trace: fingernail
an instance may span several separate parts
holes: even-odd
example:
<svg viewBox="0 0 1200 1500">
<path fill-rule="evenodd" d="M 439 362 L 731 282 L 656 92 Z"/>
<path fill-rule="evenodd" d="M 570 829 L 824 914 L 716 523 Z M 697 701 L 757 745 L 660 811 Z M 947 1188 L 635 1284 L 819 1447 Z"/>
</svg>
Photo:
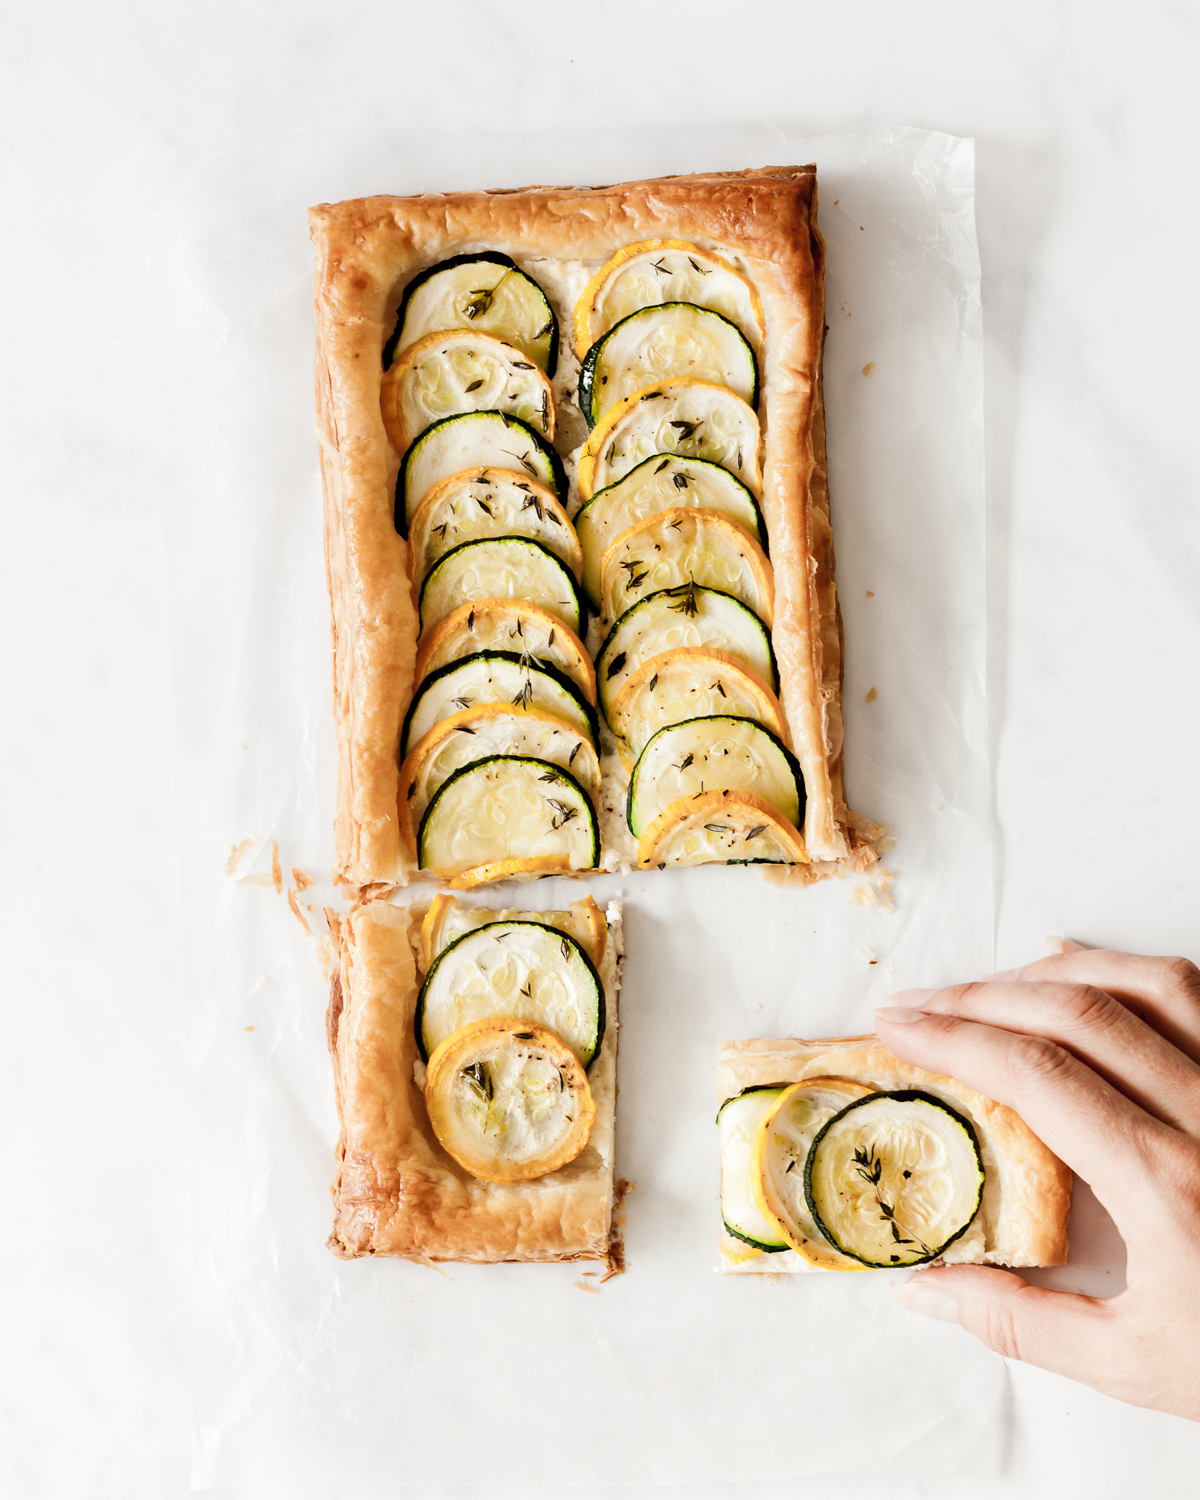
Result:
<svg viewBox="0 0 1200 1500">
<path fill-rule="evenodd" d="M 893 1023 L 902 1024 L 918 1022 L 927 1018 L 927 1013 L 919 1010 L 900 1007 L 885 1007 L 877 1009 L 874 1013 L 876 1018 Z"/>
<path fill-rule="evenodd" d="M 930 1281 L 918 1280 L 913 1278 L 896 1288 L 894 1294 L 898 1302 L 907 1309 L 942 1321 L 957 1323 L 959 1319 L 957 1301 L 949 1292 Z"/>
<path fill-rule="evenodd" d="M 890 1002 L 900 1006 L 917 1007 L 921 1005 L 938 991 L 932 988 L 920 989 L 915 988 L 893 993 L 887 997 Z"/>
</svg>

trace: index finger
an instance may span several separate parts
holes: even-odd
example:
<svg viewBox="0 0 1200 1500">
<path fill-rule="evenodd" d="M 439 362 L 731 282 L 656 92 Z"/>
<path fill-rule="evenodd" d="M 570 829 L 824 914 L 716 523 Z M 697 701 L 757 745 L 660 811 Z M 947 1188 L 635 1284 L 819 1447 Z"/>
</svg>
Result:
<svg viewBox="0 0 1200 1500">
<path fill-rule="evenodd" d="M 1044 1037 L 1006 1030 L 944 1014 L 884 1010 L 876 1012 L 879 1036 L 897 1056 L 928 1071 L 953 1077 L 979 1093 L 1014 1109 L 1044 1143 L 1090 1184 L 1124 1235 L 1139 1215 L 1131 1215 L 1130 1203 L 1140 1201 L 1147 1194 L 1155 1148 L 1169 1129 L 1125 1097 L 1064 1048 Z"/>
</svg>

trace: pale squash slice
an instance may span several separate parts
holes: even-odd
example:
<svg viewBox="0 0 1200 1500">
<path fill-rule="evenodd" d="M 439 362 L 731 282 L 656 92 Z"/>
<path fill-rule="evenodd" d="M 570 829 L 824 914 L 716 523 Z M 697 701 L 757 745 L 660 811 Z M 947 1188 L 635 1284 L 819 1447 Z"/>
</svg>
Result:
<svg viewBox="0 0 1200 1500">
<path fill-rule="evenodd" d="M 609 411 L 592 431 L 578 463 L 578 490 L 581 503 L 586 503 L 594 494 L 621 479 L 649 457 L 665 454 L 699 458 L 721 465 L 757 493 L 762 485 L 759 452 L 761 437 L 757 415 L 745 401 L 723 386 L 700 381 L 681 379 L 661 382 L 624 398 Z"/>
<path fill-rule="evenodd" d="M 445 1039 L 432 1055 L 426 1068 L 425 1103 L 435 1136 L 450 1156 L 471 1175 L 496 1184 L 526 1181 L 554 1172 L 575 1158 L 586 1145 L 595 1115 L 595 1105 L 585 1071 L 570 1047 L 545 1026 L 517 1017 L 494 1017 L 469 1023 Z"/>
<path fill-rule="evenodd" d="M 722 256 L 685 241 L 666 239 L 639 242 L 622 249 L 596 273 L 577 302 L 574 317 L 574 343 L 577 356 L 582 363 L 590 346 L 616 323 L 638 309 L 672 301 L 686 302 L 713 309 L 734 323 L 757 351 L 760 347 L 765 326 L 761 301 L 755 285 Z"/>
<path fill-rule="evenodd" d="M 790 736 L 780 703 L 762 679 L 729 654 L 715 649 L 690 647 L 672 650 L 650 658 L 628 678 L 609 708 L 609 720 L 627 771 L 659 728 L 688 719 L 724 713 L 751 719 L 764 725 L 790 747 Z"/>
<path fill-rule="evenodd" d="M 578 636 L 582 636 L 586 610 L 574 573 L 548 548 L 530 538 L 506 536 L 463 542 L 441 557 L 428 573 L 421 586 L 418 607 L 422 632 L 434 627 L 464 603 L 505 597 L 537 604 Z"/>
<path fill-rule="evenodd" d="M 514 416 L 495 411 L 473 411 L 445 417 L 425 429 L 405 450 L 396 479 L 394 521 L 397 531 L 405 536 L 409 522 L 429 492 L 443 481 L 466 470 L 484 468 L 510 469 L 518 478 L 531 478 L 564 499 L 568 486 L 559 454 L 533 427 Z"/>
<path fill-rule="evenodd" d="M 850 1271 L 862 1269 L 858 1263 L 835 1248 L 817 1226 L 805 1198 L 805 1166 L 812 1143 L 821 1128 L 845 1106 L 872 1093 L 870 1085 L 834 1078 L 818 1078 L 795 1083 L 780 1094 L 773 1108 L 762 1117 L 756 1129 L 750 1155 L 747 1186 L 755 1204 L 766 1223 L 774 1227 L 782 1239 L 812 1264 L 828 1269 Z"/>
<path fill-rule="evenodd" d="M 660 381 L 683 378 L 710 382 L 729 389 L 753 408 L 758 400 L 758 365 L 753 350 L 736 325 L 714 311 L 684 302 L 672 302 L 637 310 L 620 321 L 592 345 L 583 362 L 577 392 L 578 403 L 590 427 L 595 425 L 617 402 Z"/>
<path fill-rule="evenodd" d="M 595 868 L 599 857 L 600 845 L 594 801 L 570 772 L 543 760 L 513 756 L 494 756 L 463 766 L 444 783 L 425 812 L 417 835 L 419 868 L 433 871 L 458 889 L 529 873 L 554 873 Z"/>
<path fill-rule="evenodd" d="M 589 704 L 596 703 L 596 679 L 592 660 L 578 637 L 549 612 L 524 600 L 490 599 L 461 605 L 421 638 L 414 672 L 417 683 L 446 665 L 482 651 L 506 651 L 559 669 L 578 687 Z"/>
<path fill-rule="evenodd" d="M 385 428 L 394 445 L 402 453 L 427 427 L 444 418 L 468 412 L 489 411 L 505 412 L 527 423 L 544 438 L 552 442 L 555 429 L 555 410 L 550 382 L 536 364 L 512 344 L 473 329 L 436 331 L 414 342 L 389 368 L 381 384 L 381 407 Z"/>
<path fill-rule="evenodd" d="M 590 603 L 600 608 L 600 565 L 605 553 L 618 536 L 646 517 L 674 508 L 694 508 L 720 512 L 736 522 L 767 551 L 767 531 L 755 497 L 743 483 L 721 465 L 694 458 L 657 454 L 647 459 L 619 481 L 594 495 L 575 515 L 574 524 L 584 557 L 583 580 Z"/>
<path fill-rule="evenodd" d="M 545 486 L 507 470 L 487 467 L 452 475 L 429 491 L 409 525 L 410 568 L 414 589 L 418 591 L 429 569 L 444 555 L 462 542 L 505 536 L 526 536 L 548 548 L 566 564 L 578 580 L 582 572 L 582 549 L 562 504 Z"/>
<path fill-rule="evenodd" d="M 720 790 L 684 797 L 670 804 L 649 824 L 639 842 L 638 862 L 639 868 L 660 868 L 718 863 L 734 864 L 751 863 L 805 864 L 811 862 L 802 835 L 764 798 L 742 791 Z"/>
<path fill-rule="evenodd" d="M 720 513 L 706 510 L 672 509 L 644 518 L 616 539 L 605 554 L 600 571 L 600 596 L 605 619 L 616 620 L 641 598 L 690 583 L 725 593 L 747 605 L 770 630 L 774 608 L 774 573 L 759 544 L 737 524 Z"/>
<path fill-rule="evenodd" d="M 456 898 L 440 892 L 432 901 L 421 926 L 422 965 L 426 972 L 443 949 L 465 933 L 497 921 L 510 920 L 533 921 L 564 932 L 582 946 L 597 967 L 602 962 L 607 942 L 607 924 L 603 910 L 591 896 L 571 903 L 565 909 L 554 911 L 530 911 L 500 910 L 462 905 Z"/>
<path fill-rule="evenodd" d="M 416 849 L 416 832 L 425 811 L 440 788 L 456 771 L 473 762 L 495 756 L 533 757 L 565 769 L 582 785 L 594 804 L 599 799 L 600 767 L 595 747 L 576 725 L 542 712 L 515 709 L 511 706 L 490 704 L 470 707 L 441 721 L 414 747 L 401 765 L 399 776 L 398 810 L 401 833 L 410 848 Z"/>
</svg>

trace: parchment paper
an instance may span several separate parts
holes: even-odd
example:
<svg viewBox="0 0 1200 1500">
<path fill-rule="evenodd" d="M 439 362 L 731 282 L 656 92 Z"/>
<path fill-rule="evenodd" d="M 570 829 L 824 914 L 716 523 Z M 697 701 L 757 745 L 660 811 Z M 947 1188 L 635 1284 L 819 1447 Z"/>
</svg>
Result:
<svg viewBox="0 0 1200 1500">
<path fill-rule="evenodd" d="M 717 1275 L 716 1048 L 722 1038 L 866 1030 L 871 1005 L 895 987 L 984 973 L 992 968 L 991 826 L 985 726 L 981 327 L 970 142 L 907 129 L 799 139 L 765 127 L 668 133 L 393 135 L 376 131 L 306 137 L 209 167 L 177 199 L 156 237 L 164 501 L 169 508 L 180 753 L 179 804 L 195 1098 L 195 1218 L 200 1289 L 193 1486 L 447 1483 L 490 1487 L 740 1480 L 884 1466 L 924 1473 L 991 1473 L 1001 1432 L 1002 1363 L 958 1331 L 895 1307 L 887 1275 L 770 1279 Z M 427 1269 L 395 1262 L 338 1263 L 325 1248 L 336 1123 L 324 1030 L 318 912 L 332 859 L 334 748 L 329 703 L 329 640 L 312 401 L 311 257 L 303 212 L 309 203 L 375 192 L 579 181 L 815 160 L 820 168 L 820 223 L 829 246 L 827 397 L 839 589 L 847 637 L 847 762 L 851 804 L 895 835 L 882 874 L 806 889 L 723 868 L 592 880 L 597 899 L 625 896 L 627 960 L 621 1029 L 618 1173 L 637 1184 L 626 1205 L 628 1273 L 597 1289 L 570 1266 Z M 494 904 L 560 905 L 582 887 L 560 880 L 496 893 Z M 315 933 L 308 937 L 285 899 L 288 890 Z"/>
</svg>

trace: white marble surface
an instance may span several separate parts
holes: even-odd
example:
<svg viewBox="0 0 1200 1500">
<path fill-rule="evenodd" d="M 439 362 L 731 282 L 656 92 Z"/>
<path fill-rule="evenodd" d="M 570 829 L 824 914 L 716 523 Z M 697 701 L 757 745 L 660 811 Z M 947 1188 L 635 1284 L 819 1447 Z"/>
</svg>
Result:
<svg viewBox="0 0 1200 1500">
<path fill-rule="evenodd" d="M 988 461 L 994 619 L 993 693 L 1001 963 L 1039 951 L 1043 932 L 1200 958 L 1191 852 L 1200 812 L 1194 778 L 1200 578 L 1194 361 L 1198 307 L 1194 268 L 1200 7 L 1184 3 L 799 4 L 581 4 L 556 8 L 554 29 L 521 7 L 444 0 L 440 6 L 72 3 L 9 19 L 4 67 L 5 290 L 3 607 L 6 621 L 3 811 L 8 1023 L 0 1104 L 6 1128 L 5 1354 L 0 1390 L 0 1485 L 20 1496 L 176 1497 L 188 1489 L 188 1286 L 173 783 L 173 715 L 162 538 L 172 472 L 158 457 L 146 251 L 148 228 L 165 193 L 209 157 L 284 135 L 347 126 L 544 126 L 554 110 L 579 124 L 772 119 L 802 134 L 875 118 L 975 135 L 988 354 Z M 1187 1496 L 1196 1493 L 1200 1438 L 1187 1424 L 1124 1408 L 1041 1372 L 1011 1367 L 1012 1437 L 1000 1480 L 889 1478 L 891 1497 Z M 883 1492 L 879 1475 L 739 1487 L 748 1499 Z M 756 22 L 731 50 L 725 27 Z"/>
</svg>

